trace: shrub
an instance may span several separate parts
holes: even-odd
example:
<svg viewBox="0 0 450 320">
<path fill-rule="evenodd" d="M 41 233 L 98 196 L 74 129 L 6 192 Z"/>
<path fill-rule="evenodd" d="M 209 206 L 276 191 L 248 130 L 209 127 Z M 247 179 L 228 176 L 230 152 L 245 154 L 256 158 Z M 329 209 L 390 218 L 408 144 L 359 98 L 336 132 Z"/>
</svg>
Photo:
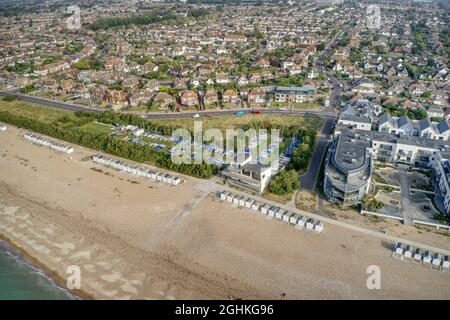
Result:
<svg viewBox="0 0 450 320">
<path fill-rule="evenodd" d="M 14 95 L 9 94 L 7 95 L 2 99 L 5 101 L 10 102 L 15 100 L 18 98 Z"/>
<path fill-rule="evenodd" d="M 291 193 L 300 188 L 300 183 L 297 172 L 294 170 L 283 170 L 275 176 L 272 180 L 269 185 L 269 191 L 274 194 L 279 195 L 285 195 Z"/>
</svg>

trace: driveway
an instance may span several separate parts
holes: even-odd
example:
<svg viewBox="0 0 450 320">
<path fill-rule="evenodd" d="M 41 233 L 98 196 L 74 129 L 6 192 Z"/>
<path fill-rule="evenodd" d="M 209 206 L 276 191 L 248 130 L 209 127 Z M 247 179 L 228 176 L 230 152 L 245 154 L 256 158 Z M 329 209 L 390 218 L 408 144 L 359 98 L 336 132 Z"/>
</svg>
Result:
<svg viewBox="0 0 450 320">
<path fill-rule="evenodd" d="M 402 204 L 402 212 L 405 225 L 412 225 L 414 216 L 415 208 L 412 204 L 410 198 L 411 194 L 410 191 L 410 187 L 408 177 L 407 168 L 409 167 L 403 165 L 399 165 L 398 168 L 399 181 L 401 190 Z"/>
</svg>

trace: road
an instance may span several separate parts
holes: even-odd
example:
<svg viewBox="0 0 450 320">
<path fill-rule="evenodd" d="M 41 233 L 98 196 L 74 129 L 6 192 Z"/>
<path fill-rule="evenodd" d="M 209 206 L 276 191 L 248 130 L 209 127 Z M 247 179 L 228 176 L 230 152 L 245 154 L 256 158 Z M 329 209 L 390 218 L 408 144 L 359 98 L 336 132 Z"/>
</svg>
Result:
<svg viewBox="0 0 450 320">
<path fill-rule="evenodd" d="M 46 106 L 54 107 L 68 111 L 74 112 L 79 111 L 86 111 L 101 112 L 100 109 L 91 108 L 80 105 L 77 105 L 54 100 L 41 97 L 36 97 L 29 95 L 18 93 L 16 92 L 0 90 L 0 96 L 15 95 L 17 98 L 27 102 L 33 103 Z"/>
<path fill-rule="evenodd" d="M 300 178 L 302 188 L 307 190 L 314 191 L 316 180 L 320 170 L 322 161 L 323 158 L 328 145 L 331 141 L 331 137 L 332 129 L 334 125 L 334 119 L 326 119 L 319 136 L 318 136 L 315 149 L 310 161 L 310 163 L 306 173 L 303 174 Z"/>
<path fill-rule="evenodd" d="M 299 177 L 302 187 L 307 190 L 314 191 L 316 181 L 321 165 L 321 163 L 328 145 L 331 141 L 331 135 L 334 125 L 334 120 L 330 118 L 327 118 L 323 126 L 320 134 L 317 138 L 316 146 L 306 173 Z M 320 70 L 326 74 L 332 86 L 332 90 L 329 99 L 329 106 L 323 111 L 337 115 L 339 113 L 342 93 L 342 88 L 343 84 L 335 77 L 333 72 L 325 68 L 323 64 L 323 60 L 325 56 L 331 54 L 332 50 L 332 46 L 336 44 L 338 37 L 345 32 L 346 28 L 344 28 L 341 32 L 336 34 L 324 50 L 318 56 L 315 61 L 315 66 L 317 70 Z"/>
<path fill-rule="evenodd" d="M 0 90 L 0 96 L 13 95 L 24 101 L 41 105 L 59 108 L 70 112 L 83 111 L 100 112 L 105 111 L 102 109 L 92 108 L 80 105 L 67 103 L 55 100 L 13 92 Z M 142 117 L 149 120 L 154 119 L 167 119 L 188 118 L 192 118 L 194 114 L 217 116 L 232 115 L 238 111 L 242 111 L 248 114 L 252 113 L 253 109 L 235 109 L 231 110 L 217 110 L 209 111 L 187 112 L 160 113 L 138 114 Z M 257 109 L 263 114 L 290 115 L 313 115 L 325 118 L 336 118 L 337 116 L 334 112 L 324 111 L 287 110 L 277 109 Z"/>
<path fill-rule="evenodd" d="M 332 88 L 330 95 L 330 102 L 328 108 L 325 110 L 328 112 L 340 113 L 340 108 L 341 98 L 343 91 L 343 83 L 337 79 L 332 71 L 327 69 L 323 64 L 323 62 L 325 55 L 331 56 L 333 50 L 333 46 L 337 46 L 337 41 L 340 36 L 346 32 L 349 27 L 356 21 L 352 19 L 340 32 L 335 35 L 324 50 L 318 56 L 315 61 L 315 68 L 325 73 L 329 80 L 331 84 Z"/>
</svg>

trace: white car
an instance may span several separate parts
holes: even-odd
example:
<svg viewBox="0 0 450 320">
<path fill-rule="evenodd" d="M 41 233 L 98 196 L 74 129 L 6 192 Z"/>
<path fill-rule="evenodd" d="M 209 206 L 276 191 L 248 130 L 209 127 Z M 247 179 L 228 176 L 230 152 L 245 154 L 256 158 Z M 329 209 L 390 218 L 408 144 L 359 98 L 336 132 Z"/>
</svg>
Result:
<svg viewBox="0 0 450 320">
<path fill-rule="evenodd" d="M 201 116 L 197 113 L 192 116 L 194 118 L 198 118 Z"/>
</svg>

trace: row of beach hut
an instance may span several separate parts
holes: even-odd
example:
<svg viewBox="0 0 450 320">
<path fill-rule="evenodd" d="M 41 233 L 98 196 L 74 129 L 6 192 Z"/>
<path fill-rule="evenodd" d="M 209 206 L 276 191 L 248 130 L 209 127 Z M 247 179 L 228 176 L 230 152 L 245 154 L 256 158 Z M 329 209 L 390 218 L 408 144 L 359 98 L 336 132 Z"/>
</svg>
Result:
<svg viewBox="0 0 450 320">
<path fill-rule="evenodd" d="M 276 219 L 287 223 L 299 228 L 320 233 L 323 231 L 323 222 L 315 220 L 291 211 L 283 209 L 279 207 L 273 206 L 266 203 L 260 202 L 249 197 L 242 195 L 236 195 L 230 192 L 224 191 L 220 192 L 219 196 L 221 200 L 230 202 L 239 206 L 244 207 L 262 214 Z"/>
<path fill-rule="evenodd" d="M 434 253 L 429 250 L 420 248 L 413 248 L 412 246 L 398 242 L 395 245 L 393 251 L 393 257 L 403 260 L 409 261 L 413 261 L 425 265 L 431 266 L 435 269 L 438 269 L 442 271 L 448 271 L 450 266 L 449 256 L 444 256 L 438 253 Z"/>
<path fill-rule="evenodd" d="M 178 176 L 174 176 L 167 173 L 162 173 L 156 172 L 145 167 L 131 164 L 124 162 L 114 158 L 103 156 L 105 155 L 94 155 L 92 158 L 94 162 L 121 170 L 125 172 L 152 179 L 152 180 L 164 182 L 171 185 L 177 185 L 181 182 L 181 178 Z"/>
<path fill-rule="evenodd" d="M 23 134 L 23 137 L 27 140 L 40 145 L 46 146 L 57 151 L 66 153 L 70 154 L 74 151 L 73 147 L 56 142 L 43 137 L 42 137 L 30 132 Z"/>
</svg>

